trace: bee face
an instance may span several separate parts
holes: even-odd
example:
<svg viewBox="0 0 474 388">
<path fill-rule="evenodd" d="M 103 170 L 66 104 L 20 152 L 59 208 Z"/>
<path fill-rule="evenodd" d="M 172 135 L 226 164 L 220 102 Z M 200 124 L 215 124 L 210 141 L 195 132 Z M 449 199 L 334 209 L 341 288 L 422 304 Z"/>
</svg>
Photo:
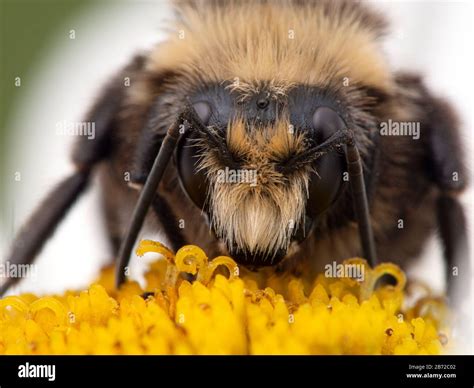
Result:
<svg viewBox="0 0 474 388">
<path fill-rule="evenodd" d="M 176 108 L 186 102 L 192 105 L 199 119 L 209 134 L 204 137 L 191 131 L 182 139 L 178 149 L 177 166 L 182 187 L 194 203 L 207 214 L 213 234 L 226 244 L 228 252 L 246 265 L 272 265 L 284 258 L 291 244 L 303 240 L 317 221 L 346 190 L 343 174 L 346 168 L 343 152 L 333 152 L 315 157 L 307 153 L 316 145 L 321 144 L 340 129 L 350 126 L 363 159 L 370 156 L 371 134 L 375 129 L 375 119 L 370 112 L 371 101 L 365 90 L 375 90 L 381 94 L 391 87 L 391 75 L 375 42 L 383 29 L 383 22 L 356 7 L 346 7 L 324 2 L 314 4 L 283 2 L 274 7 L 269 3 L 238 2 L 232 5 L 210 7 L 203 12 L 185 1 L 180 6 L 180 20 L 175 27 L 178 32 L 149 55 L 146 64 L 147 71 L 157 74 L 173 73 L 173 78 L 164 82 L 166 91 L 153 92 L 166 101 L 158 110 L 167 113 L 167 126 L 179 113 Z"/>
<path fill-rule="evenodd" d="M 178 170 L 183 187 L 195 204 L 208 213 L 212 229 L 217 237 L 226 243 L 228 249 L 239 262 L 255 267 L 275 264 L 284 258 L 291 242 L 303 240 L 310 230 L 314 218 L 319 216 L 338 198 L 343 188 L 342 172 L 344 167 L 344 160 L 341 154 L 326 155 L 313 163 L 305 163 L 305 154 L 310 147 L 322 143 L 337 131 L 346 126 L 336 102 L 322 90 L 297 85 L 283 92 L 269 83 L 261 82 L 258 88 L 244 94 L 230 85 L 212 86 L 190 98 L 198 117 L 218 141 L 210 143 L 206 139 L 192 134 L 181 142 L 178 152 Z"/>
</svg>

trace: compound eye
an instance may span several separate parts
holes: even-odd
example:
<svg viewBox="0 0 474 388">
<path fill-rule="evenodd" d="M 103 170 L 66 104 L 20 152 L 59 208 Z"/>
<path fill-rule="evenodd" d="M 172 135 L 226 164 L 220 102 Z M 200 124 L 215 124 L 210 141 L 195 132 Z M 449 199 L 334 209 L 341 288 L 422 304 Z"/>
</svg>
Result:
<svg viewBox="0 0 474 388">
<path fill-rule="evenodd" d="M 343 155 L 333 152 L 324 155 L 316 161 L 315 168 L 317 174 L 312 175 L 310 183 L 308 203 L 308 213 L 314 217 L 317 217 L 328 209 L 339 197 L 342 191 L 343 185 L 342 175 L 346 168 L 345 159 Z M 339 130 L 343 130 L 346 126 L 344 122 L 337 112 L 328 107 L 323 106 L 316 109 L 313 115 L 313 128 L 316 142 L 320 144 Z"/>
<path fill-rule="evenodd" d="M 192 139 L 185 137 L 180 139 L 177 149 L 177 167 L 179 180 L 184 191 L 199 209 L 203 209 L 206 201 L 207 179 L 204 171 L 198 169 L 197 167 L 199 156 L 197 148 Z"/>
<path fill-rule="evenodd" d="M 209 103 L 205 101 L 201 101 L 194 104 L 193 103 L 193 107 L 197 115 L 201 121 L 204 125 L 208 125 L 211 115 L 211 107 Z"/>
<path fill-rule="evenodd" d="M 330 108 L 325 106 L 317 108 L 313 115 L 312 122 L 315 135 L 318 143 L 322 142 L 326 140 L 332 135 L 339 130 L 344 129 L 345 123 L 337 112 Z"/>
</svg>

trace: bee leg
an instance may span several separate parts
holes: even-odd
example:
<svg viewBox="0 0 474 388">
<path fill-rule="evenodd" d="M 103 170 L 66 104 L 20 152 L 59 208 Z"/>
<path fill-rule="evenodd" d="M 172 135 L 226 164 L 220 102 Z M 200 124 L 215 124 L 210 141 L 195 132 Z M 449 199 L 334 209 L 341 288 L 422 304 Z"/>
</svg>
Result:
<svg viewBox="0 0 474 388">
<path fill-rule="evenodd" d="M 42 248 L 45 242 L 53 233 L 57 225 L 86 187 L 89 179 L 90 170 L 79 170 L 61 182 L 45 199 L 32 215 L 29 220 L 16 236 L 6 260 L 11 265 L 18 266 L 31 264 L 36 256 Z M 0 297 L 20 279 L 17 277 L 6 277 L 0 286 Z"/>
<path fill-rule="evenodd" d="M 179 228 L 177 216 L 173 211 L 171 207 L 164 197 L 157 193 L 151 205 L 162 227 L 164 232 L 168 239 L 172 249 L 176 252 L 180 248 L 185 245 L 187 245 L 187 242 L 184 236 L 182 229 Z"/>
<path fill-rule="evenodd" d="M 440 239 L 443 246 L 443 251 L 446 267 L 447 294 L 451 304 L 455 306 L 462 304 L 467 300 L 471 301 L 472 273 L 466 223 L 466 219 L 462 205 L 457 197 L 467 186 L 467 174 L 464 164 L 462 143 L 458 132 L 459 124 L 455 113 L 449 104 L 441 99 L 433 97 L 426 92 L 425 102 L 431 109 L 426 109 L 430 132 L 428 137 L 429 157 L 429 173 L 441 193 L 437 201 L 437 215 Z"/>
<path fill-rule="evenodd" d="M 104 198 L 102 200 L 102 204 L 103 218 L 105 222 L 105 228 L 107 232 L 107 236 L 111 254 L 111 258 L 110 262 L 112 263 L 115 259 L 117 257 L 120 246 L 121 241 L 121 237 L 119 228 L 120 222 L 119 217 L 117 214 L 116 209 L 112 209 L 112 205 L 107 202 L 107 199 L 104 194 Z"/>
<path fill-rule="evenodd" d="M 446 273 L 447 291 L 450 302 L 455 305 L 462 302 L 466 293 L 471 291 L 471 269 L 466 224 L 466 218 L 462 206 L 457 198 L 444 194 L 442 194 L 438 200 L 437 205 L 437 212 L 439 228 L 439 233 L 444 249 L 444 256 L 446 264 Z"/>
<path fill-rule="evenodd" d="M 106 158 L 111 150 L 111 136 L 114 127 L 113 123 L 122 101 L 124 92 L 123 77 L 117 76 L 104 90 L 96 103 L 86 117 L 86 122 L 93 123 L 95 130 L 92 137 L 79 137 L 72 154 L 72 159 L 76 167 L 76 172 L 59 183 L 47 196 L 15 238 L 5 261 L 16 266 L 24 264 L 31 264 L 46 242 L 53 234 L 57 226 L 86 188 L 93 169 L 100 161 Z M 19 280 L 17 277 L 7 277 L 0 283 L 0 296 Z M 139 66 L 139 60 L 130 66 Z"/>
</svg>

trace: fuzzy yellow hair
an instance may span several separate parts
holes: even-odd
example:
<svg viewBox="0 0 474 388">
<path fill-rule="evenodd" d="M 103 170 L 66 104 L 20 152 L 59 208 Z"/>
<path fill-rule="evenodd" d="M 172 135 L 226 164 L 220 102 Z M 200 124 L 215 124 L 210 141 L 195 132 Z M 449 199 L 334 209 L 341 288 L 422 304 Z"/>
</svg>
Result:
<svg viewBox="0 0 474 388">
<path fill-rule="evenodd" d="M 346 1 L 314 1 L 280 0 L 269 1 L 231 0 L 224 1 L 210 0 L 193 1 L 187 0 L 175 0 L 179 16 L 167 41 L 154 51 L 149 60 L 148 68 L 157 71 L 166 70 L 181 71 L 193 84 L 199 81 L 218 82 L 233 80 L 242 91 L 255 89 L 262 80 L 270 82 L 276 91 L 283 92 L 294 83 L 327 86 L 329 82 L 342 82 L 347 79 L 352 85 L 361 84 L 381 90 L 387 89 L 393 82 L 378 44 L 378 37 L 385 32 L 385 24 L 379 15 L 370 12 L 358 3 Z"/>
<path fill-rule="evenodd" d="M 274 161 L 283 160 L 302 149 L 303 135 L 291 134 L 288 130 L 289 123 L 281 120 L 277 125 L 261 128 L 255 131 L 248 130 L 247 125 L 240 120 L 230 123 L 227 133 L 227 143 L 231 152 L 244 161 L 240 167 L 246 171 L 258 171 L 257 181 L 237 184 L 220 182 L 215 175 L 223 168 L 214 150 L 203 143 L 203 156 L 200 161 L 200 168 L 207 171 L 210 184 L 209 191 L 209 200 L 211 211 L 211 221 L 219 238 L 226 242 L 228 246 L 237 246 L 255 254 L 266 255 L 279 249 L 288 249 L 293 231 L 303 226 L 308 188 L 310 168 L 303 169 L 289 174 L 284 174 L 276 169 Z M 237 208 L 230 204 L 240 204 Z M 268 259 L 272 259 L 271 254 Z"/>
</svg>

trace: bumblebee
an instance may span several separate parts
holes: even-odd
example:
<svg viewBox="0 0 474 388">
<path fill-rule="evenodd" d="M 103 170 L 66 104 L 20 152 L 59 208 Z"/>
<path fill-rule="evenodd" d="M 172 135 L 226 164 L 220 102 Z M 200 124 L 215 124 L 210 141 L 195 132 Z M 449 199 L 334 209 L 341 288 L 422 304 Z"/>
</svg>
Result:
<svg viewBox="0 0 474 388">
<path fill-rule="evenodd" d="M 162 232 L 173 250 L 187 244 L 199 244 L 211 255 L 228 254 L 253 271 L 268 265 L 295 275 L 317 273 L 326 263 L 360 255 L 373 264 L 379 259 L 406 266 L 420 254 L 429 237 L 438 229 L 444 253 L 450 295 L 468 284 L 470 273 L 465 214 L 458 198 L 467 184 L 457 116 L 449 104 L 432 93 L 417 74 L 393 72 L 381 49 L 381 41 L 389 28 L 383 17 L 360 2 L 295 0 L 174 1 L 175 15 L 167 40 L 135 58 L 107 84 L 85 120 L 95 123 L 95 139 L 79 138 L 72 155 L 76 171 L 53 189 L 17 236 L 8 259 L 13 263 L 30 263 L 74 203 L 86 189 L 93 174 L 99 174 L 107 230 L 117 262 L 117 285 L 123 283 L 130 255 L 142 227 Z M 380 130 L 396 123 L 403 131 Z M 3 293 L 15 279 L 9 279 L 2 286 Z M 410 124 L 418 131 L 410 137 Z"/>
</svg>

